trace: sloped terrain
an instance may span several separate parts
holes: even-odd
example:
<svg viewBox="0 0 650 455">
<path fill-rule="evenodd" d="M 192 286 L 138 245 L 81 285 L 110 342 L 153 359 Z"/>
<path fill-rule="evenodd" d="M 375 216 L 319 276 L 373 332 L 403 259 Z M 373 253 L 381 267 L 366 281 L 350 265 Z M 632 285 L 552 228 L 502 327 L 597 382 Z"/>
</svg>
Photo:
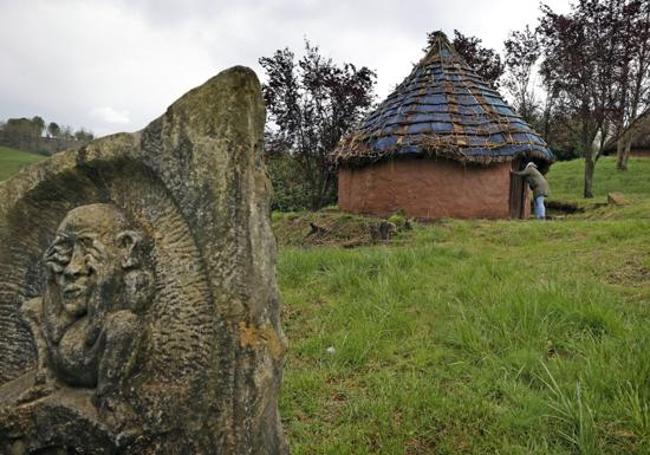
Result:
<svg viewBox="0 0 650 455">
<path fill-rule="evenodd" d="M 650 179 L 644 178 L 650 168 L 650 161 L 633 160 L 629 174 L 616 173 L 612 159 L 600 160 L 595 176 L 596 201 L 582 202 L 579 182 L 582 161 L 559 163 L 552 168 L 550 180 L 556 200 L 604 204 L 608 192 L 621 191 L 632 203 L 624 208 L 603 205 L 553 221 L 445 221 L 419 226 L 399 234 L 396 241 L 349 249 L 337 245 L 303 248 L 281 240 L 278 270 L 284 306 L 283 324 L 290 341 L 280 412 L 294 453 L 371 454 L 489 453 L 542 454 L 650 453 Z"/>
</svg>

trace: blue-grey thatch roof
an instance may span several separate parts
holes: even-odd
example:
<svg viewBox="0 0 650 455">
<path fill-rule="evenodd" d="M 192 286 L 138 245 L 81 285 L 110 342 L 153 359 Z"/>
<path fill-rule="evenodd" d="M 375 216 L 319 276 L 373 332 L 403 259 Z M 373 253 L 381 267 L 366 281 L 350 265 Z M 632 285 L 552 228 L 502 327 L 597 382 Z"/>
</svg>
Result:
<svg viewBox="0 0 650 455">
<path fill-rule="evenodd" d="M 554 160 L 554 156 L 543 139 L 505 103 L 501 96 L 470 68 L 455 50 L 442 32 L 437 32 L 431 46 L 426 55 L 415 67 L 411 73 L 363 122 L 360 128 L 342 139 L 333 156 L 334 164 L 348 166 L 361 165 L 397 156 L 424 156 L 448 158 L 465 163 L 486 164 L 511 160 L 520 155 L 549 165 Z"/>
</svg>

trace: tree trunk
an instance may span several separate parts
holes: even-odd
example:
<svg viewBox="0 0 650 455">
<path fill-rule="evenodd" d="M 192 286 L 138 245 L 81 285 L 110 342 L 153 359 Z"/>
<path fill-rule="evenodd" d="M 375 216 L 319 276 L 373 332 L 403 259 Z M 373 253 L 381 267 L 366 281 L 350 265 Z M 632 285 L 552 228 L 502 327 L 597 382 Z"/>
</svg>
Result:
<svg viewBox="0 0 650 455">
<path fill-rule="evenodd" d="M 593 180 L 593 176 L 595 167 L 595 163 L 591 151 L 587 151 L 585 155 L 584 185 L 584 192 L 583 194 L 584 198 L 593 198 L 592 186 Z"/>
<path fill-rule="evenodd" d="M 622 162 L 623 167 L 622 170 L 628 170 L 628 160 L 629 160 L 632 141 L 631 139 L 630 139 L 626 141 L 624 149 L 623 160 L 623 164 Z"/>
<path fill-rule="evenodd" d="M 590 124 L 588 101 L 583 101 L 581 112 L 582 121 L 581 130 L 581 148 L 584 154 L 585 161 L 583 198 L 593 198 L 592 186 L 595 163 L 595 155 L 597 155 L 594 151 L 596 147 L 595 142 L 600 129 L 596 128 L 592 128 Z"/>
<path fill-rule="evenodd" d="M 625 171 L 627 170 L 625 156 L 625 144 L 626 142 L 624 138 L 620 138 L 617 142 L 617 158 L 616 167 L 618 170 Z"/>
<path fill-rule="evenodd" d="M 321 181 L 318 188 L 317 199 L 315 210 L 319 210 L 328 204 L 327 197 L 329 185 L 330 177 L 329 173 L 323 172 L 320 177 Z"/>
</svg>

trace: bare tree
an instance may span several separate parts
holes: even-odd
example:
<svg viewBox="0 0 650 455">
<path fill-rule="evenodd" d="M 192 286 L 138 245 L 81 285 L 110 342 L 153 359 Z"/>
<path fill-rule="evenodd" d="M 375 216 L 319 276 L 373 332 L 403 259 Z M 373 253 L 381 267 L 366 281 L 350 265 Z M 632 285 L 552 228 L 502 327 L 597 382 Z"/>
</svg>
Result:
<svg viewBox="0 0 650 455">
<path fill-rule="evenodd" d="M 539 107 L 536 100 L 533 79 L 535 66 L 541 55 L 541 47 L 536 32 L 527 25 L 524 30 L 511 32 L 508 38 L 504 43 L 505 49 L 505 75 L 504 86 L 510 93 L 514 101 L 514 106 L 518 113 L 531 124 L 535 119 L 535 113 Z"/>
</svg>

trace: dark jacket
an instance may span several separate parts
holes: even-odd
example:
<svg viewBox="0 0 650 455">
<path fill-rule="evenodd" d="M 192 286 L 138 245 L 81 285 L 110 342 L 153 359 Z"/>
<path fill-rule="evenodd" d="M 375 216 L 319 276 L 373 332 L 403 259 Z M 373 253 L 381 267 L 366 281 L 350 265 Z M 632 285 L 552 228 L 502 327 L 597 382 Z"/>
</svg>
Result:
<svg viewBox="0 0 650 455">
<path fill-rule="evenodd" d="M 540 172 L 536 168 L 532 166 L 528 166 L 523 171 L 517 172 L 513 172 L 513 174 L 524 177 L 526 182 L 532 190 L 535 198 L 539 196 L 548 196 L 550 193 L 550 188 L 548 183 Z"/>
</svg>

